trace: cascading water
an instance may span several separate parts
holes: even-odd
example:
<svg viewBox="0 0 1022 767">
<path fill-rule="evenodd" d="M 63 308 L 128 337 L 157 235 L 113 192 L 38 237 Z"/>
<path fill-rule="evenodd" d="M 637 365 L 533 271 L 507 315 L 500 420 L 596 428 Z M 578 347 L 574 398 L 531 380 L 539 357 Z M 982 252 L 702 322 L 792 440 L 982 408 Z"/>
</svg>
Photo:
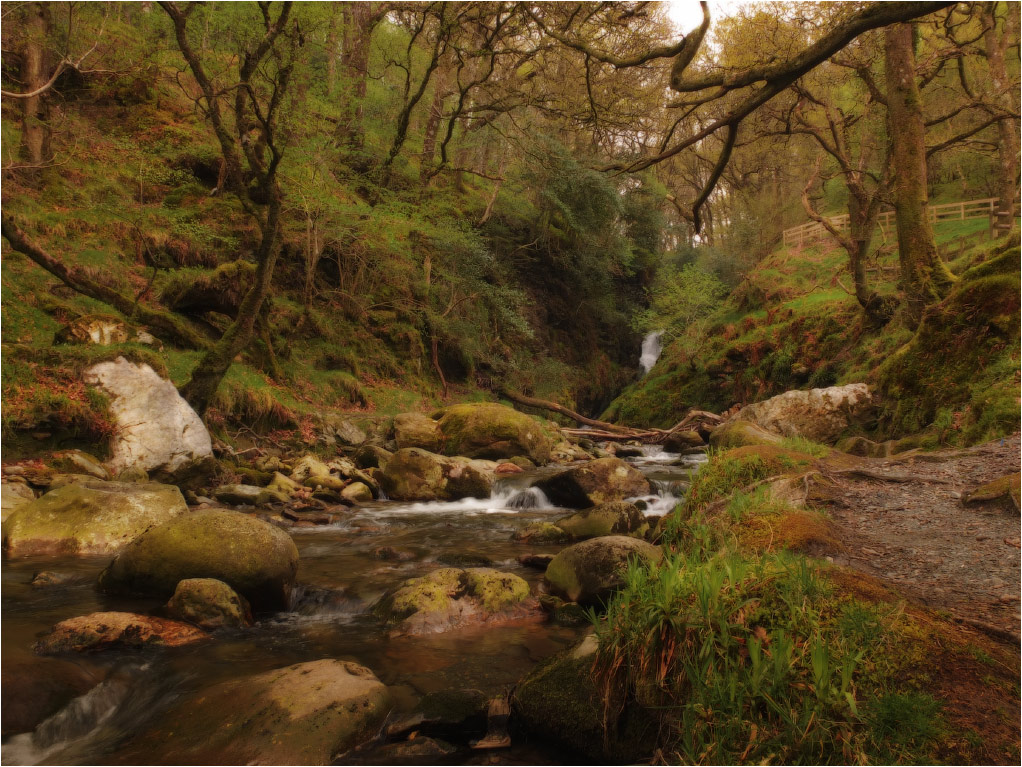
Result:
<svg viewBox="0 0 1022 767">
<path fill-rule="evenodd" d="M 642 343 L 640 359 L 640 364 L 644 370 L 644 374 L 648 374 L 656 363 L 660 356 L 662 351 L 662 336 L 664 331 L 656 331 L 646 335 Z"/>
</svg>

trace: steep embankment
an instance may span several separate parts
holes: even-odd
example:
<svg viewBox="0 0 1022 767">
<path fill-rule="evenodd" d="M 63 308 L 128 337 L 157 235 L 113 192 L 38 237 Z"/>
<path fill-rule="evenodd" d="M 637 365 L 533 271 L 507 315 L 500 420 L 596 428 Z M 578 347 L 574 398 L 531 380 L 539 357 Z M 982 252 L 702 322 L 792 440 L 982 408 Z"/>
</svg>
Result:
<svg viewBox="0 0 1022 767">
<path fill-rule="evenodd" d="M 670 427 L 691 407 L 720 412 L 737 404 L 757 401 L 787 390 L 866 381 L 880 397 L 880 409 L 872 436 L 891 439 L 925 431 L 933 443 L 973 444 L 1011 432 L 1017 426 L 1019 415 L 1019 253 L 1017 231 L 1007 238 L 975 248 L 949 264 L 959 278 L 948 298 L 930 309 L 916 333 L 906 328 L 898 316 L 884 328 L 869 327 L 845 283 L 843 251 L 813 248 L 797 253 L 779 250 L 751 270 L 715 313 L 697 326 L 671 329 L 662 358 L 647 377 L 624 391 L 603 416 L 628 424 Z M 895 294 L 896 286 L 885 270 L 876 274 L 882 294 Z"/>
</svg>

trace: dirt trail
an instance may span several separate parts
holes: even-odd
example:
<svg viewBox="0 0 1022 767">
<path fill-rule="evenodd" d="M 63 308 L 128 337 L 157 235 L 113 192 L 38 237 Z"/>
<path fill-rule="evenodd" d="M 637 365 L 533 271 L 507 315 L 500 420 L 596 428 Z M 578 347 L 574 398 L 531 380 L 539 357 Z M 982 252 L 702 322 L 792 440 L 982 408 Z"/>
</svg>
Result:
<svg viewBox="0 0 1022 767">
<path fill-rule="evenodd" d="M 1020 435 L 1016 435 L 967 450 L 922 454 L 903 458 L 863 459 L 864 473 L 838 472 L 830 476 L 839 484 L 829 503 L 831 516 L 841 529 L 846 551 L 834 560 L 886 581 L 904 594 L 931 607 L 941 609 L 993 634 L 1018 641 L 1020 630 L 1020 514 L 1010 499 L 965 505 L 961 499 L 981 484 L 1020 470 Z"/>
</svg>

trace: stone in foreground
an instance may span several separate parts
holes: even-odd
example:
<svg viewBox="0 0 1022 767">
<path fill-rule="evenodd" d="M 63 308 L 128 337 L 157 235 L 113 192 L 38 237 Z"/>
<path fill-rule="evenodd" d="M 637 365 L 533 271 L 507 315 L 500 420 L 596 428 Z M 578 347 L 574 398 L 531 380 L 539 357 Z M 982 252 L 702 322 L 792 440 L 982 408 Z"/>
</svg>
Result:
<svg viewBox="0 0 1022 767">
<path fill-rule="evenodd" d="M 769 431 L 788 437 L 801 437 L 828 444 L 834 443 L 845 430 L 868 419 L 872 408 L 872 398 L 868 387 L 864 382 L 804 391 L 789 391 L 764 401 L 743 407 L 730 421 L 745 421 L 754 423 Z"/>
<path fill-rule="evenodd" d="M 214 578 L 224 582 L 247 599 L 256 612 L 286 609 L 289 605 L 298 565 L 298 550 L 288 533 L 260 519 L 237 512 L 212 509 L 204 509 L 184 514 L 146 532 L 125 548 L 100 575 L 100 587 L 106 591 L 156 597 L 167 599 L 173 594 L 179 582 L 191 578 Z"/>
<path fill-rule="evenodd" d="M 129 744 L 129 752 L 140 754 L 160 753 L 160 761 L 169 764 L 222 764 L 299 765 L 330 764 L 335 757 L 374 738 L 391 708 L 388 689 L 369 669 L 354 662 L 326 659 L 286 667 L 204 689 L 164 714 L 154 728 Z"/>
<path fill-rule="evenodd" d="M 35 645 L 35 652 L 46 655 L 71 652 L 84 652 L 114 649 L 141 649 L 149 647 L 174 647 L 193 643 L 209 637 L 206 633 L 186 623 L 124 612 L 99 612 L 69 619 L 59 623 Z"/>
<path fill-rule="evenodd" d="M 68 554 L 80 556 L 114 554 L 151 527 L 164 523 L 189 511 L 178 487 L 153 483 L 123 483 L 86 479 L 80 482 L 64 485 L 16 509 L 3 524 L 4 548 L 10 556 L 41 554 Z"/>
<path fill-rule="evenodd" d="M 579 511 L 572 515 L 557 520 L 556 525 L 577 540 L 613 535 L 629 535 L 641 538 L 649 528 L 649 524 L 637 506 L 629 502 L 617 501 L 602 504 L 589 509 Z"/>
</svg>

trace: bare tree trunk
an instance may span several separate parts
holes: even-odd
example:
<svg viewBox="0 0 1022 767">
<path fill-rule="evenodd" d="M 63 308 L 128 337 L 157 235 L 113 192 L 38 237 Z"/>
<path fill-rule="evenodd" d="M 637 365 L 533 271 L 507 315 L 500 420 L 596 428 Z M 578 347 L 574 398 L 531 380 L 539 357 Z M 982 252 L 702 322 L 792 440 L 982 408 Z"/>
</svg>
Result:
<svg viewBox="0 0 1022 767">
<path fill-rule="evenodd" d="M 889 131 L 894 172 L 894 195 L 902 285 L 906 296 L 909 326 L 917 326 L 926 307 L 942 299 L 948 292 L 954 279 L 939 257 L 931 224 L 929 220 L 925 142 L 925 129 L 918 87 L 916 81 L 912 25 L 900 23 L 887 27 L 885 34 L 885 60 L 888 106 Z"/>
<path fill-rule="evenodd" d="M 1005 53 L 1009 43 L 1009 35 L 1017 21 L 1017 8 L 1009 3 L 1004 33 L 997 33 L 996 2 L 983 3 L 982 15 L 985 26 L 984 39 L 986 54 L 992 81 L 994 101 L 1000 106 L 1012 109 L 1012 94 L 1017 92 L 1017 86 L 1012 86 L 1009 80 L 1005 63 Z M 1011 213 L 1014 199 L 1019 189 L 1019 167 L 1020 145 L 1016 120 L 998 120 L 998 142 L 999 175 L 997 181 L 1000 211 Z"/>
<path fill-rule="evenodd" d="M 338 52 L 338 7 L 332 6 L 326 42 L 327 68 L 327 95 L 330 97 L 334 96 L 336 87 L 336 75 Z"/>
<path fill-rule="evenodd" d="M 42 87 L 48 79 L 46 64 L 46 44 L 50 29 L 49 3 L 33 2 L 27 5 L 26 34 L 20 75 L 25 92 L 32 92 Z M 21 156 L 29 164 L 41 167 L 49 158 L 49 115 L 47 95 L 42 93 L 22 100 L 22 117 Z"/>
<path fill-rule="evenodd" d="M 442 63 L 437 69 L 435 77 L 433 98 L 430 106 L 424 131 L 423 148 L 421 158 L 420 175 L 423 182 L 427 180 L 430 169 L 434 162 L 437 134 L 443 115 L 443 104 L 449 93 L 448 85 L 449 69 Z"/>
<path fill-rule="evenodd" d="M 344 33 L 344 44 L 341 61 L 351 88 L 350 96 L 346 99 L 347 107 L 338 124 L 336 138 L 342 146 L 352 149 L 361 149 L 364 144 L 364 103 L 367 91 L 367 82 L 371 35 L 378 17 L 374 11 L 375 2 L 349 2 L 342 5 Z"/>
</svg>

